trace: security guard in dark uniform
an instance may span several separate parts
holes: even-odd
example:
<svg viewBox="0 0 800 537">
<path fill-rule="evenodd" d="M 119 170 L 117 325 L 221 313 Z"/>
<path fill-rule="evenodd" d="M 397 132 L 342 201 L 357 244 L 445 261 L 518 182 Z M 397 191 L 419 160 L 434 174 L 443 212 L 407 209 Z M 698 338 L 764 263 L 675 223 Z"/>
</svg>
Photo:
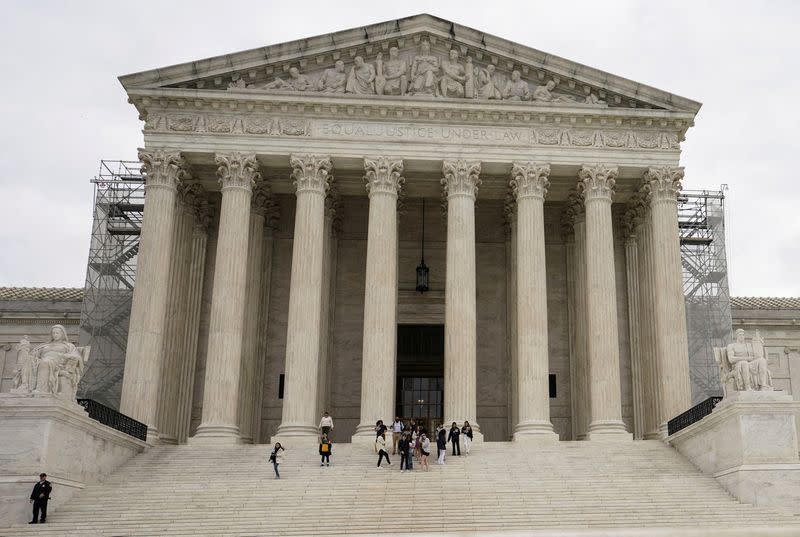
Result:
<svg viewBox="0 0 800 537">
<path fill-rule="evenodd" d="M 52 488 L 51 483 L 46 479 L 47 475 L 43 472 L 40 476 L 40 481 L 36 483 L 30 496 L 30 500 L 33 504 L 33 520 L 28 524 L 44 523 L 46 522 L 47 510 L 47 506 Z M 41 510 L 41 518 L 38 517 Z"/>
</svg>

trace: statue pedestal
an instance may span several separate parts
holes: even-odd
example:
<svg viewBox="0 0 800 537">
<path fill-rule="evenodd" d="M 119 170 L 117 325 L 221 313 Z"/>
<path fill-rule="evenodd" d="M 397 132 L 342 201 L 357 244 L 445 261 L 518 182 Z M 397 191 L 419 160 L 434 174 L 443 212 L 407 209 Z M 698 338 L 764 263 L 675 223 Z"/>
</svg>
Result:
<svg viewBox="0 0 800 537">
<path fill-rule="evenodd" d="M 31 518 L 31 507 L 28 500 L 33 486 L 43 471 L 54 486 L 48 512 L 55 510 L 88 484 L 99 482 L 129 459 L 144 450 L 147 444 L 89 418 L 81 405 L 52 395 L 12 394 L 2 393 L 0 399 L 0 491 L 0 526 L 23 523 Z"/>
<path fill-rule="evenodd" d="M 794 402 L 791 396 L 781 391 L 745 391 L 731 393 L 717 405 L 712 414 L 669 437 L 667 441 L 705 473 L 713 475 L 721 485 L 742 502 L 772 507 L 800 514 L 800 458 L 798 454 L 798 439 L 795 418 L 800 410 L 800 402 Z"/>
</svg>

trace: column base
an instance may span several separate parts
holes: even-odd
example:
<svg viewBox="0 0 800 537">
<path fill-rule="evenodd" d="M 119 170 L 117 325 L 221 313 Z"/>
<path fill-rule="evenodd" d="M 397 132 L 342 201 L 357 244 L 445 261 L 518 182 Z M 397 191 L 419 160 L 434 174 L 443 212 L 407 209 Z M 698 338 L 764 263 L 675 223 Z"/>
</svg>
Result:
<svg viewBox="0 0 800 537">
<path fill-rule="evenodd" d="M 553 431 L 552 422 L 541 420 L 530 420 L 528 421 L 519 423 L 515 426 L 513 436 L 513 441 L 518 442 L 555 442 L 559 440 L 558 435 Z"/>
<path fill-rule="evenodd" d="M 219 444 L 240 444 L 241 440 L 238 426 L 232 425 L 201 424 L 198 428 L 196 434 L 187 440 L 187 443 L 192 444 L 212 443 Z"/>
<path fill-rule="evenodd" d="M 178 445 L 178 439 L 170 435 L 158 434 L 156 432 L 156 435 L 160 444 L 174 445 Z M 148 431 L 148 440 L 150 437 L 150 431 Z"/>
<path fill-rule="evenodd" d="M 601 421 L 594 421 L 589 425 L 589 429 L 586 435 L 586 440 L 590 440 L 633 441 L 633 435 L 627 431 L 624 422 L 617 420 L 605 420 Z"/>
<path fill-rule="evenodd" d="M 289 438 L 293 439 L 298 438 L 310 438 L 316 441 L 320 438 L 320 431 L 315 425 L 291 424 L 281 424 L 278 428 L 274 438 Z"/>
</svg>

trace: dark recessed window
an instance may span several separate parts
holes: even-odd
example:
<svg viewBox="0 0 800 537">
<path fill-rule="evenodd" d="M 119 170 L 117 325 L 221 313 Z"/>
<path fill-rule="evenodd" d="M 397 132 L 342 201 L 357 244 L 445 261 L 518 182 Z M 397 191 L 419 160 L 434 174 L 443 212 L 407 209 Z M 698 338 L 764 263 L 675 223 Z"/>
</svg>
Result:
<svg viewBox="0 0 800 537">
<path fill-rule="evenodd" d="M 554 374 L 549 374 L 549 397 L 552 398 L 556 398 L 557 396 L 556 375 Z"/>
<path fill-rule="evenodd" d="M 280 373 L 279 378 L 278 397 L 279 399 L 283 399 L 284 395 L 285 375 Z"/>
</svg>

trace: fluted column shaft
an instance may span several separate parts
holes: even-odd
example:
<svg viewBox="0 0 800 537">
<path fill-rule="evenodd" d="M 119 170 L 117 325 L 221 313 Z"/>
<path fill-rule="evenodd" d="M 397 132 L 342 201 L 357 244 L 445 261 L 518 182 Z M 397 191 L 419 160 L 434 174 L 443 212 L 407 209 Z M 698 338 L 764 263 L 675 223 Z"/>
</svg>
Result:
<svg viewBox="0 0 800 537">
<path fill-rule="evenodd" d="M 575 237 L 575 261 L 576 269 L 575 302 L 576 316 L 575 329 L 576 365 L 575 369 L 576 375 L 574 386 L 576 393 L 577 402 L 574 419 L 576 420 L 576 440 L 586 440 L 591 413 L 591 404 L 589 388 L 588 353 L 587 326 L 587 268 L 586 245 L 586 228 L 585 215 L 581 204 L 581 211 L 575 215 L 574 225 Z"/>
<path fill-rule="evenodd" d="M 245 297 L 245 314 L 242 347 L 242 361 L 239 394 L 238 423 L 242 441 L 246 443 L 253 443 L 253 437 L 252 431 L 254 407 L 254 393 L 256 389 L 256 368 L 258 333 L 261 329 L 259 325 L 259 313 L 261 293 L 261 285 L 263 253 L 263 234 L 265 218 L 265 207 L 260 202 L 256 202 L 257 197 L 254 192 L 250 215 L 249 230 L 249 245 L 247 251 L 247 275 Z"/>
<path fill-rule="evenodd" d="M 645 410 L 644 439 L 655 439 L 659 438 L 658 427 L 658 416 L 660 412 L 660 395 L 661 388 L 659 382 L 656 345 L 656 338 L 654 308 L 655 285 L 652 252 L 652 229 L 649 210 L 644 215 L 641 227 L 639 244 L 640 248 L 640 303 L 642 335 L 640 346 L 644 371 L 643 372 L 644 391 L 646 403 Z"/>
<path fill-rule="evenodd" d="M 395 399 L 396 348 L 398 234 L 397 217 L 397 200 L 403 181 L 403 161 L 384 158 L 373 158 L 364 161 L 369 199 L 369 212 L 365 291 L 361 395 L 361 420 L 356 432 L 357 436 L 372 437 L 374 425 L 378 419 L 389 423 L 394 413 Z"/>
<path fill-rule="evenodd" d="M 282 422 L 277 431 L 277 436 L 308 436 L 313 437 L 317 436 L 316 395 L 318 387 L 323 268 L 325 194 L 328 188 L 329 175 L 332 167 L 329 158 L 308 155 L 290 157 L 296 191 L 296 204 L 286 348 L 285 383 L 282 417 Z"/>
<path fill-rule="evenodd" d="M 517 265 L 516 258 L 516 205 L 512 193 L 509 193 L 505 206 L 506 230 L 506 309 L 507 321 L 506 326 L 509 367 L 510 371 L 508 392 L 509 402 L 509 436 L 513 435 L 514 428 L 519 419 L 518 409 L 517 388 L 517 339 L 515 335 L 517 331 L 516 320 L 517 307 L 516 276 Z"/>
<path fill-rule="evenodd" d="M 641 312 L 639 294 L 639 272 L 637 236 L 633 224 L 629 222 L 628 234 L 625 240 L 627 293 L 628 299 L 628 318 L 629 332 L 634 419 L 634 439 L 643 439 L 644 431 L 644 413 L 645 409 L 644 398 L 644 374 L 642 363 L 640 340 L 641 330 Z"/>
<path fill-rule="evenodd" d="M 189 432 L 194 385 L 199 332 L 200 311 L 202 299 L 202 292 L 205 273 L 206 249 L 208 237 L 208 222 L 210 215 L 207 204 L 203 204 L 198 210 L 193 228 L 188 280 L 186 326 L 184 346 L 185 352 L 185 359 L 182 363 L 178 402 L 178 443 L 186 442 Z"/>
<path fill-rule="evenodd" d="M 258 349 L 256 363 L 256 372 L 255 376 L 256 386 L 254 393 L 254 408 L 252 429 L 254 443 L 261 443 L 261 425 L 266 363 L 266 352 L 268 340 L 269 316 L 274 236 L 274 224 L 276 209 L 273 207 L 273 215 L 267 217 L 267 225 L 263 233 L 263 260 L 262 265 L 263 269 L 261 281 L 259 318 L 258 325 L 260 329 L 258 335 Z"/>
<path fill-rule="evenodd" d="M 549 369 L 544 215 L 544 200 L 549 184 L 550 166 L 528 162 L 513 164 L 511 185 L 517 201 L 517 271 L 516 301 L 517 307 L 517 376 L 519 417 L 514 429 L 514 440 L 520 440 L 529 435 L 545 435 L 555 438 L 549 412 Z"/>
<path fill-rule="evenodd" d="M 167 292 L 169 267 L 171 263 L 172 247 L 176 208 L 177 184 L 187 175 L 185 162 L 178 151 L 148 150 L 139 150 L 139 158 L 143 163 L 142 169 L 145 176 L 145 206 L 138 253 L 136 281 L 131 310 L 120 409 L 122 413 L 148 425 L 148 439 L 156 439 L 159 386 L 162 374 L 164 357 L 162 353 L 165 331 L 165 319 L 168 296 Z"/>
<path fill-rule="evenodd" d="M 622 418 L 615 277 L 614 250 L 611 205 L 617 172 L 616 168 L 599 165 L 582 167 L 579 175 L 584 196 L 586 219 L 587 283 L 587 318 L 589 387 L 591 403 L 591 420 L 589 426 L 589 437 L 627 434 Z"/>
<path fill-rule="evenodd" d="M 469 421 L 475 431 L 479 430 L 477 421 L 476 380 L 476 331 L 477 327 L 476 310 L 475 212 L 475 200 L 480 182 L 480 162 L 459 161 L 443 161 L 443 183 L 447 200 L 446 290 L 445 297 L 445 349 L 444 404 L 445 423 L 457 422 L 460 426 L 465 421 Z"/>
<path fill-rule="evenodd" d="M 658 425 L 662 437 L 667 437 L 666 422 L 691 407 L 691 395 L 688 368 L 688 347 L 685 308 L 682 284 L 682 273 L 678 230 L 677 199 L 684 173 L 682 168 L 659 168 L 650 168 L 644 177 L 649 187 L 652 222 L 653 260 L 656 282 L 654 307 L 657 335 L 657 356 L 661 389 L 660 414 L 658 418 Z"/>
<path fill-rule="evenodd" d="M 210 316 L 209 335 L 203 403 L 202 419 L 194 439 L 215 438 L 233 442 L 239 442 L 238 409 L 244 323 L 251 198 L 253 185 L 259 176 L 258 163 L 254 154 L 234 153 L 218 154 L 215 159 L 222 188 L 222 197 Z"/>
</svg>

